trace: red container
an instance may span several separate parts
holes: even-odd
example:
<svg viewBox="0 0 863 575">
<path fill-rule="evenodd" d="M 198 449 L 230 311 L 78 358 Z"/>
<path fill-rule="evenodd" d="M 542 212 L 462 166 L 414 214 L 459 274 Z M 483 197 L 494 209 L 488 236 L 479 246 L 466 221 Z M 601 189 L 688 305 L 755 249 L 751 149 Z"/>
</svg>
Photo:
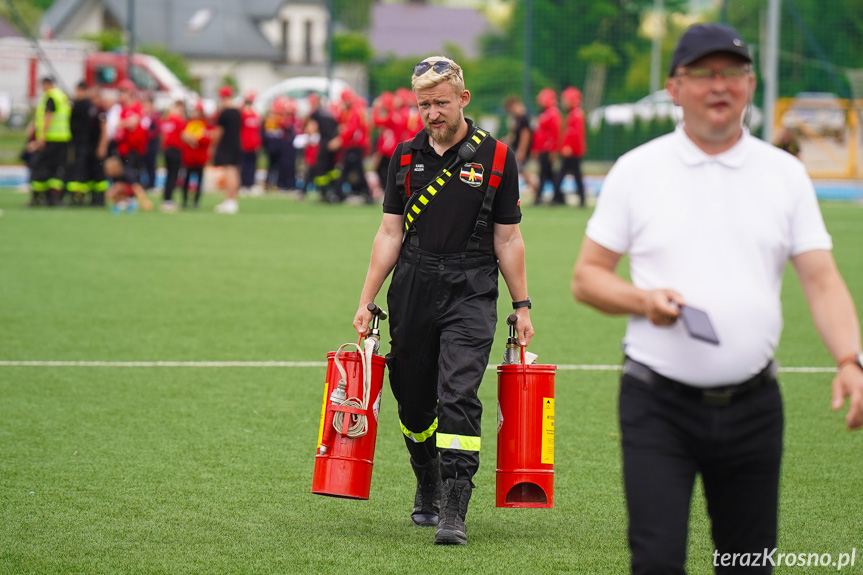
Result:
<svg viewBox="0 0 863 575">
<path fill-rule="evenodd" d="M 498 430 L 496 484 L 496 507 L 533 508 L 553 508 L 554 416 L 554 378 L 557 367 L 553 365 L 504 364 L 498 366 Z"/>
<path fill-rule="evenodd" d="M 327 358 L 326 384 L 311 493 L 336 497 L 356 499 L 369 499 L 379 410 L 381 400 L 385 358 L 379 355 L 372 355 L 372 362 L 369 403 L 365 413 L 368 423 L 367 433 L 361 437 L 351 438 L 346 435 L 350 422 L 350 414 L 362 410 L 332 406 L 329 396 L 337 386 L 341 376 L 334 362 L 336 352 L 328 352 Z M 358 352 L 341 352 L 339 360 L 346 372 L 346 393 L 348 398 L 356 398 L 361 401 L 363 397 L 362 355 Z M 344 435 L 332 429 L 332 420 L 336 411 L 345 411 Z M 325 454 L 321 452 L 322 441 L 328 445 Z"/>
</svg>

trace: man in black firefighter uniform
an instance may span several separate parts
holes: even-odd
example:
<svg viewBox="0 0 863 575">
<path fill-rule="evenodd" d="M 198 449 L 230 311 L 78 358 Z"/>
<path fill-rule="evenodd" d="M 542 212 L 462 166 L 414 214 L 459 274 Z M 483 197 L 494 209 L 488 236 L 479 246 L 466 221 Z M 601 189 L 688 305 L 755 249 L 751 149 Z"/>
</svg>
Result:
<svg viewBox="0 0 863 575">
<path fill-rule="evenodd" d="M 521 236 L 517 165 L 512 152 L 464 117 L 463 110 L 470 100 L 460 66 L 445 57 L 430 57 L 415 67 L 412 82 L 425 129 L 411 141 L 400 143 L 391 162 L 383 205 L 384 216 L 373 245 L 371 260 L 353 325 L 360 334 L 366 333 L 372 316 L 365 306 L 374 300 L 387 276 L 395 268 L 387 297 L 390 318 L 391 350 L 387 358 L 392 391 L 398 403 L 399 418 L 418 482 L 411 521 L 420 526 L 437 526 L 435 544 L 466 544 L 464 521 L 479 460 L 481 404 L 477 392 L 488 363 L 497 318 L 498 270 L 504 275 L 518 318 L 519 341 L 526 347 L 533 335 L 525 269 L 524 243 Z"/>
</svg>

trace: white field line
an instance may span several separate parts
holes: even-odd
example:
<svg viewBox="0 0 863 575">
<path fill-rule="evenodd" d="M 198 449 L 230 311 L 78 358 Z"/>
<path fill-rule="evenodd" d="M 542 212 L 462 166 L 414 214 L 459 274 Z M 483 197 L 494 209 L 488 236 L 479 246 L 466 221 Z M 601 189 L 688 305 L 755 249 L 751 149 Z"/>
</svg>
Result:
<svg viewBox="0 0 863 575">
<path fill-rule="evenodd" d="M 150 368 L 154 367 L 181 368 L 325 368 L 327 364 L 322 361 L 136 361 L 124 362 L 102 361 L 6 361 L 0 360 L 0 367 L 96 367 L 119 368 Z M 617 371 L 621 370 L 621 365 L 585 364 L 557 364 L 557 371 Z M 786 373 L 829 373 L 837 371 L 835 367 L 781 367 L 779 371 Z M 497 365 L 489 365 L 487 370 L 497 370 Z"/>
</svg>

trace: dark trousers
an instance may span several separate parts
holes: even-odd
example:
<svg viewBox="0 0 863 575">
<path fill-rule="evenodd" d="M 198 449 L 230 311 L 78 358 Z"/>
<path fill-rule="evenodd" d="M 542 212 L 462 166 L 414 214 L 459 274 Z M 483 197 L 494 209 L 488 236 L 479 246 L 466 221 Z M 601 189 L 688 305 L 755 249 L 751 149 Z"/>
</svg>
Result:
<svg viewBox="0 0 863 575">
<path fill-rule="evenodd" d="M 250 188 L 256 184 L 255 178 L 257 166 L 257 150 L 256 150 L 242 152 L 241 157 L 240 173 L 241 187 Z"/>
<path fill-rule="evenodd" d="M 288 139 L 283 143 L 283 147 L 279 159 L 277 185 L 280 190 L 290 190 L 296 188 L 296 150 L 293 146 L 292 139 Z"/>
<path fill-rule="evenodd" d="M 188 203 L 188 198 L 191 180 L 194 174 L 197 181 L 197 190 L 195 194 L 193 202 L 195 206 L 198 206 L 201 197 L 203 193 L 203 176 L 204 166 L 200 166 L 196 167 L 185 167 L 184 180 L 182 189 L 183 207 L 186 207 Z"/>
<path fill-rule="evenodd" d="M 337 186 L 337 193 L 342 194 L 346 184 L 348 184 L 352 193 L 367 197 L 369 196 L 370 192 L 365 176 L 364 163 L 364 149 L 360 147 L 345 148 L 342 164 L 341 177 Z"/>
<path fill-rule="evenodd" d="M 496 260 L 489 254 L 470 253 L 441 256 L 425 252 L 406 243 L 402 249 L 387 297 L 390 318 L 391 350 L 387 357 L 391 388 L 398 404 L 398 413 L 411 457 L 420 465 L 441 453 L 441 478 L 471 479 L 479 466 L 479 448 L 482 406 L 477 394 L 487 365 L 495 331 L 498 270 Z"/>
<path fill-rule="evenodd" d="M 267 158 L 268 162 L 266 179 L 265 183 L 268 188 L 277 186 L 282 153 L 281 149 L 267 150 Z"/>
<path fill-rule="evenodd" d="M 540 170 L 539 175 L 539 189 L 535 201 L 537 204 L 541 203 L 542 192 L 546 182 L 551 182 L 554 191 L 552 203 L 559 204 L 563 204 L 565 200 L 561 191 L 557 177 L 555 176 L 550 152 L 541 152 L 538 156 Z"/>
<path fill-rule="evenodd" d="M 726 406 L 710 406 L 670 390 L 654 388 L 628 375 L 622 375 L 619 402 L 619 412 L 622 441 L 624 486 L 629 517 L 629 539 L 633 575 L 661 574 L 668 575 L 684 574 L 690 505 L 696 474 L 701 474 L 711 523 L 714 546 L 720 556 L 724 553 L 762 553 L 776 548 L 777 530 L 778 488 L 782 447 L 783 411 L 779 389 L 775 379 Z M 716 574 L 770 574 L 770 567 L 717 567 Z M 700 564 L 715 562 L 712 556 L 697 559 Z"/>
<path fill-rule="evenodd" d="M 164 156 L 166 171 L 165 188 L 164 186 L 163 201 L 172 201 L 173 193 L 176 186 L 181 165 L 181 149 L 174 147 L 165 148 Z"/>
<path fill-rule="evenodd" d="M 568 157 L 563 157 L 560 171 L 558 175 L 556 188 L 560 190 L 564 177 L 569 174 L 573 174 L 575 180 L 577 193 L 579 197 L 581 207 L 585 207 L 585 189 L 583 181 L 583 177 L 581 167 L 581 157 L 570 156 Z"/>
<path fill-rule="evenodd" d="M 143 160 L 143 168 L 145 172 L 147 182 L 145 188 L 150 189 L 155 188 L 156 174 L 156 168 L 158 153 L 160 146 L 160 140 L 157 136 L 148 140 L 147 148 Z"/>
</svg>

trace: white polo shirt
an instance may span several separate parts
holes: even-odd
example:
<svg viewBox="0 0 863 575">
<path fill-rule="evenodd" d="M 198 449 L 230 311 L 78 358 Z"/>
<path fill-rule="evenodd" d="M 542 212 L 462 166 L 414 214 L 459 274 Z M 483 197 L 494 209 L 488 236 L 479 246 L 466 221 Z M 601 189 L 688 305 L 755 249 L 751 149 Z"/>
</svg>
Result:
<svg viewBox="0 0 863 575">
<path fill-rule="evenodd" d="M 587 226 L 586 236 L 611 251 L 629 255 L 632 283 L 643 289 L 672 289 L 680 292 L 687 304 L 707 311 L 721 344 L 716 346 L 689 337 L 680 321 L 669 327 L 654 326 L 645 316 L 630 316 L 624 343 L 626 354 L 666 377 L 703 387 L 737 383 L 755 375 L 773 356 L 783 327 L 780 295 L 783 270 L 790 257 L 807 251 L 832 249 L 832 242 L 823 222 L 814 189 L 802 163 L 787 153 L 746 133 L 734 147 L 719 155 L 706 155 L 679 127 L 672 133 L 658 138 L 623 155 L 605 178 L 595 211 Z"/>
</svg>

